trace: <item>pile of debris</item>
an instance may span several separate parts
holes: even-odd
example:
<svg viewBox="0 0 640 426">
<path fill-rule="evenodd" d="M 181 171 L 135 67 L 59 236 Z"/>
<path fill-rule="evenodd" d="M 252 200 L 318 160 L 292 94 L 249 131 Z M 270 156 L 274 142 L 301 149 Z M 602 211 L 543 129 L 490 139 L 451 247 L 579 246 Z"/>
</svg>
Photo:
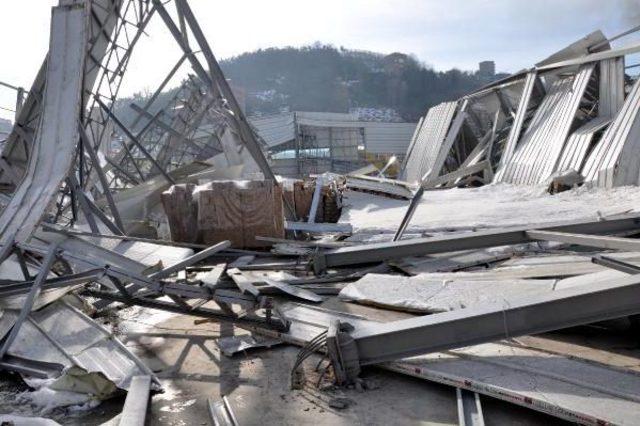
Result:
<svg viewBox="0 0 640 426">
<path fill-rule="evenodd" d="M 273 175 L 264 143 L 245 118 L 187 1 L 67 0 L 53 8 L 49 53 L 19 113 L 0 160 L 3 208 L 0 217 L 0 367 L 19 374 L 30 389 L 22 397 L 65 400 L 59 405 L 89 407 L 127 391 L 120 424 L 144 424 L 150 394 L 163 389 L 164 381 L 131 348 L 120 341 L 116 318 L 132 307 L 165 311 L 234 326 L 253 335 L 223 336 L 215 342 L 225 355 L 283 343 L 303 347 L 290 367 L 293 388 L 309 387 L 305 359 L 320 358 L 318 380 L 361 390 L 374 388 L 359 377 L 370 365 L 456 387 L 461 421 L 482 422 L 479 394 L 521 405 L 562 419 L 587 424 L 637 424 L 640 420 L 640 379 L 635 369 L 604 361 L 583 348 L 579 355 L 555 349 L 552 338 L 522 337 L 625 317 L 636 327 L 640 310 L 640 277 L 640 205 L 637 201 L 640 82 L 625 74 L 624 56 L 640 51 L 640 45 L 614 50 L 602 32 L 595 32 L 528 69 L 428 111 L 415 132 L 397 180 L 385 178 L 386 168 L 367 167 L 344 176 L 325 174 L 294 182 Z M 131 105 L 137 117 L 129 126 L 114 114 L 118 91 L 134 49 L 156 16 L 184 53 L 145 105 Z M 208 403 L 215 424 L 238 424 L 232 403 L 223 392 Z M 188 64 L 191 72 L 165 106 L 156 103 L 177 71 Z M 120 151 L 105 154 L 114 130 L 121 135 Z M 328 406 L 345 410 L 349 399 L 333 398 Z M 365 315 L 353 314 L 358 304 L 376 307 Z M 477 221 L 483 211 L 494 213 Z"/>
</svg>

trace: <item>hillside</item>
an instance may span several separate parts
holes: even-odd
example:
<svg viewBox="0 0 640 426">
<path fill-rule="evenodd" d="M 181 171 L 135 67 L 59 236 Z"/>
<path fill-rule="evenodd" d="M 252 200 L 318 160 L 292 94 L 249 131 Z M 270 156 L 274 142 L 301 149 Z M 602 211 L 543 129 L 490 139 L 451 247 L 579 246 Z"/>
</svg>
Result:
<svg viewBox="0 0 640 426">
<path fill-rule="evenodd" d="M 379 121 L 416 121 L 432 106 L 443 101 L 455 99 L 476 88 L 489 82 L 476 73 L 454 69 L 444 72 L 435 71 L 408 55 L 400 53 L 385 55 L 372 52 L 341 49 L 329 46 L 317 44 L 301 48 L 273 48 L 247 53 L 222 61 L 221 65 L 227 77 L 242 95 L 248 115 L 266 115 L 288 110 L 331 112 L 348 112 L 353 109 L 360 109 L 371 115 L 380 115 Z M 137 94 L 131 98 L 120 99 L 116 110 L 125 123 L 129 124 L 134 115 L 128 106 L 132 101 L 142 105 L 145 99 L 144 94 Z M 162 94 L 157 105 L 162 104 L 171 97 L 172 92 Z"/>
<path fill-rule="evenodd" d="M 341 49 L 317 44 L 301 48 L 275 48 L 246 53 L 220 63 L 226 75 L 235 85 L 243 88 L 247 92 L 246 104 L 248 113 L 275 113 L 286 107 L 292 110 L 311 111 L 346 112 L 351 108 L 393 108 L 406 120 L 415 120 L 425 112 L 428 107 L 443 101 L 457 98 L 465 93 L 486 83 L 474 73 L 454 69 L 446 72 L 438 72 L 420 63 L 412 57 L 401 53 L 386 55 L 370 52 Z"/>
</svg>

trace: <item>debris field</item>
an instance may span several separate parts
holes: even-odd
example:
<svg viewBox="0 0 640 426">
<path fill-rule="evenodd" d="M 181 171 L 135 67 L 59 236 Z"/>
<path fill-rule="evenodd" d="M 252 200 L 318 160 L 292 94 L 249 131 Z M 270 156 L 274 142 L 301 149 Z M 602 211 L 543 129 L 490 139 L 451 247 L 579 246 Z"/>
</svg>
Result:
<svg viewBox="0 0 640 426">
<path fill-rule="evenodd" d="M 14 128 L 3 143 L 0 159 L 0 418 L 1 424 L 212 424 L 216 425 L 287 424 L 539 424 L 640 425 L 640 231 L 640 79 L 631 75 L 624 58 L 640 51 L 640 43 L 616 49 L 610 44 L 631 32 L 609 37 L 597 30 L 518 73 L 429 109 L 415 127 L 404 156 L 389 156 L 384 167 L 331 158 L 312 174 L 301 157 L 286 160 L 291 173 L 277 172 L 264 120 L 246 116 L 187 0 L 63 0 L 52 9 L 49 51 L 29 91 L 19 89 Z M 160 23 L 183 53 L 143 104 L 130 104 L 135 120 L 118 116 L 119 91 L 137 47 L 147 36 L 150 22 Z M 328 135 L 331 155 L 357 155 L 356 133 L 338 115 L 297 113 L 291 121 Z M 189 71 L 169 100 L 161 96 L 184 68 Z M 284 138 L 299 155 L 304 139 L 294 132 Z"/>
</svg>

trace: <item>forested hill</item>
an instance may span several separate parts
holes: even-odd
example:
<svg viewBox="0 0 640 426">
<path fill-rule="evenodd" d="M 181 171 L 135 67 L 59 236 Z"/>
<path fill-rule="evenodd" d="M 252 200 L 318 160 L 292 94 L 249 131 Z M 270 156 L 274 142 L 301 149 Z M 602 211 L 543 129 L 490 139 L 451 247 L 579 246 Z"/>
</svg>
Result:
<svg viewBox="0 0 640 426">
<path fill-rule="evenodd" d="M 444 72 L 438 72 L 425 66 L 409 55 L 398 53 L 387 55 L 372 52 L 348 50 L 318 44 L 301 48 L 272 48 L 248 53 L 223 61 L 221 65 L 226 75 L 233 83 L 246 91 L 246 103 L 248 115 L 275 113 L 287 108 L 300 111 L 348 112 L 352 108 L 393 108 L 406 120 L 414 121 L 425 112 L 427 108 L 440 102 L 457 98 L 469 91 L 487 83 L 474 72 L 465 72 L 455 69 Z"/>
</svg>

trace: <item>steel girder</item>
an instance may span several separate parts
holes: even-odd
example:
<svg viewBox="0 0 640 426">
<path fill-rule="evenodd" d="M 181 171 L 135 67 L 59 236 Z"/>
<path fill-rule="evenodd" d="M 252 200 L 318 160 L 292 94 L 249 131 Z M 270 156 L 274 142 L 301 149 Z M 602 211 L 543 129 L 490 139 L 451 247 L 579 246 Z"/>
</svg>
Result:
<svg viewBox="0 0 640 426">
<path fill-rule="evenodd" d="M 333 340 L 334 344 L 328 346 L 333 364 L 341 374 L 335 374 L 350 380 L 354 379 L 361 366 L 463 347 L 526 335 L 535 334 L 606 320 L 640 314 L 640 274 L 606 282 L 592 283 L 543 294 L 505 300 L 501 303 L 484 306 L 479 306 L 392 322 L 360 325 L 349 333 L 344 324 L 329 329 L 328 343 Z"/>
<path fill-rule="evenodd" d="M 640 215 L 631 215 L 603 221 L 562 222 L 540 227 L 517 227 L 498 230 L 492 230 L 430 238 L 421 238 L 340 248 L 316 254 L 313 260 L 315 269 L 318 273 L 332 267 L 354 265 L 379 262 L 413 256 L 418 256 L 472 249 L 478 249 L 506 245 L 528 243 L 537 241 L 541 238 L 533 238 L 528 232 L 533 230 L 592 235 L 600 235 L 622 233 L 636 230 L 640 233 Z"/>
</svg>

